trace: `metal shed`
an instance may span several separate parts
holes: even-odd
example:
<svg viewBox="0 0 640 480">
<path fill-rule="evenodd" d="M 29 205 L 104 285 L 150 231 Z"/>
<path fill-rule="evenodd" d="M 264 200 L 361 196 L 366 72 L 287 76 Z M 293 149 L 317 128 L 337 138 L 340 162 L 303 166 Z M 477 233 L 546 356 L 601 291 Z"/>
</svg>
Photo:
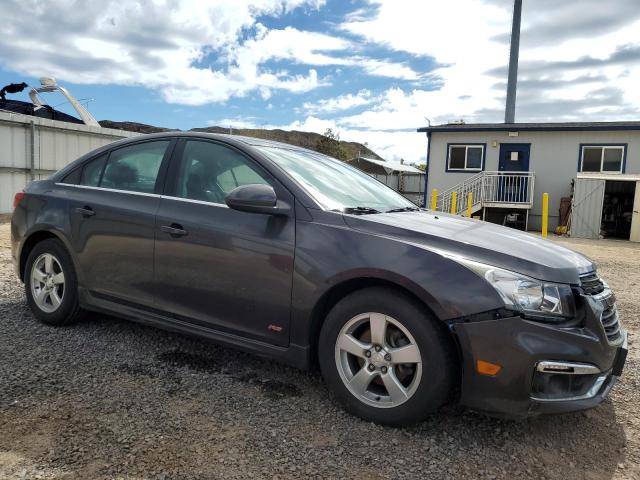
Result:
<svg viewBox="0 0 640 480">
<path fill-rule="evenodd" d="M 424 192 L 424 172 L 410 165 L 399 162 L 394 162 L 375 159 L 364 157 L 357 157 L 346 162 L 367 173 L 383 183 L 397 191 L 410 200 L 419 205 L 423 202 Z"/>
<path fill-rule="evenodd" d="M 30 181 L 45 178 L 82 155 L 96 148 L 123 138 L 138 135 L 137 133 L 42 118 L 26 115 L 0 111 L 0 214 L 12 213 L 13 195 L 24 188 Z"/>
<path fill-rule="evenodd" d="M 601 237 L 601 228 L 603 216 L 603 203 L 607 182 L 634 182 L 636 186 L 629 241 L 640 242 L 640 175 L 618 174 L 591 174 L 581 173 L 575 178 L 572 202 L 570 234 L 572 237 L 596 239 Z"/>
</svg>

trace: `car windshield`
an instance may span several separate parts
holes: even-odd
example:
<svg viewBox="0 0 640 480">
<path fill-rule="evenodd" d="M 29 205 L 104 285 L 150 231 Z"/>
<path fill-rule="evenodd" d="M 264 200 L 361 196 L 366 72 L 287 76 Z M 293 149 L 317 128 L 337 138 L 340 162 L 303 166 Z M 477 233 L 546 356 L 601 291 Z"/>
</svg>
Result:
<svg viewBox="0 0 640 480">
<path fill-rule="evenodd" d="M 256 146 L 255 148 L 265 155 L 279 166 L 325 209 L 361 214 L 384 212 L 389 210 L 418 208 L 414 204 L 390 188 L 363 172 L 343 162 L 319 153 L 301 150 L 292 150 L 275 147 Z"/>
</svg>

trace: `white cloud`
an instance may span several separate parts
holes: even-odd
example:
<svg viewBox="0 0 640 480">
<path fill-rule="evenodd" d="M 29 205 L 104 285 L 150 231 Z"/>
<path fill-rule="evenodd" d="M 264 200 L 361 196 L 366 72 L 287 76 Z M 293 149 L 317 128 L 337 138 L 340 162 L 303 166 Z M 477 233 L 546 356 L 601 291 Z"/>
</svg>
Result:
<svg viewBox="0 0 640 480">
<path fill-rule="evenodd" d="M 342 139 L 366 142 L 381 155 L 390 159 L 404 158 L 409 161 L 424 161 L 426 153 L 426 138 L 410 130 L 426 124 L 426 116 L 436 123 L 462 118 L 468 121 L 501 121 L 503 117 L 508 47 L 512 2 L 508 0 L 458 0 L 454 2 L 426 2 L 422 0 L 371 0 L 377 9 L 367 8 L 351 14 L 340 27 L 352 35 L 349 48 L 365 45 L 380 46 L 420 58 L 431 57 L 437 64 L 431 72 L 398 71 L 404 64 L 396 62 L 361 61 L 360 67 L 370 75 L 377 65 L 391 78 L 431 80 L 430 89 L 389 86 L 380 91 L 341 92 L 334 97 L 305 103 L 300 111 L 304 113 L 304 118 L 278 127 L 323 132 L 327 127 L 339 131 Z M 537 0 L 535 4 L 525 2 L 521 43 L 517 121 L 611 120 L 636 119 L 640 114 L 640 90 L 636 86 L 640 73 L 640 44 L 636 38 L 640 26 L 640 11 L 635 0 L 620 0 L 603 12 L 599 0 L 558 3 L 554 0 Z M 357 47 L 352 58 L 334 58 L 343 46 L 324 39 L 316 44 L 324 47 L 321 64 L 349 65 L 358 54 Z M 367 107 L 362 112 L 349 115 L 348 110 L 357 107 Z"/>
<path fill-rule="evenodd" d="M 229 127 L 241 129 L 245 129 L 258 128 L 257 126 L 255 117 L 238 117 L 234 118 L 225 118 L 218 120 L 211 120 L 207 121 L 207 126 L 218 126 L 224 128 Z"/>
<path fill-rule="evenodd" d="M 293 60 L 299 63 L 319 66 L 332 65 L 342 61 L 327 54 L 327 52 L 335 52 L 344 51 L 352 46 L 350 42 L 341 38 L 316 32 L 302 31 L 292 27 L 285 27 L 284 29 L 262 30 L 255 38 L 251 39 L 236 47 L 231 56 L 239 65 L 254 66 L 271 59 L 280 60 Z"/>
<path fill-rule="evenodd" d="M 311 116 L 295 125 L 320 132 L 327 127 L 340 131 L 342 139 L 367 142 L 382 156 L 392 159 L 401 157 L 411 161 L 425 161 L 426 141 L 424 136 L 406 130 L 427 124 L 426 117 L 437 124 L 464 117 L 465 121 L 502 121 L 508 54 L 508 36 L 511 18 L 511 1 L 497 0 L 491 3 L 468 0 L 434 3 L 416 0 L 412 1 L 371 1 L 379 7 L 372 17 L 370 9 L 363 9 L 349 16 L 340 28 L 362 37 L 365 41 L 418 56 L 430 56 L 440 65 L 426 77 L 438 83 L 438 88 L 410 90 L 394 87 L 370 96 L 367 109 L 357 114 L 335 117 L 330 121 Z M 616 120 L 637 118 L 640 114 L 640 90 L 636 86 L 640 73 L 640 46 L 637 40 L 640 12 L 634 3 L 626 0 L 615 6 L 623 11 L 605 18 L 611 26 L 608 30 L 602 26 L 603 18 L 601 8 L 589 8 L 576 2 L 558 8 L 557 1 L 545 0 L 528 13 L 529 4 L 524 5 L 520 60 L 520 76 L 516 120 L 523 121 Z M 356 95 L 348 94 L 319 101 L 307 108 L 307 114 L 337 113 L 341 109 L 322 111 L 322 106 L 337 106 Z M 568 34 L 562 25 L 576 25 L 573 34 Z M 559 32 L 557 41 L 552 40 L 554 31 Z"/>
<path fill-rule="evenodd" d="M 368 41 L 384 45 L 388 48 L 421 56 L 430 56 L 441 66 L 429 73 L 429 78 L 440 83 L 441 88 L 433 90 L 416 90 L 410 95 L 399 91 L 389 92 L 386 107 L 368 115 L 369 121 L 381 125 L 391 118 L 390 112 L 396 111 L 395 120 L 402 116 L 402 111 L 409 110 L 406 120 L 401 120 L 405 129 L 409 121 L 419 121 L 414 127 L 424 124 L 424 116 L 444 121 L 462 116 L 472 117 L 479 109 L 500 107 L 491 88 L 496 80 L 482 74 L 485 70 L 503 65 L 508 55 L 507 46 L 491 39 L 504 32 L 510 22 L 509 12 L 502 8 L 492 6 L 473 0 L 460 0 L 453 2 L 439 2 L 436 7 L 432 2 L 417 0 L 397 2 L 374 2 L 378 7 L 376 15 L 371 17 L 362 12 L 349 18 L 341 27 L 345 30 L 363 37 Z M 366 119 L 362 116 L 358 121 L 361 125 Z M 377 115 L 381 120 L 373 120 Z"/>
<path fill-rule="evenodd" d="M 269 60 L 286 60 L 301 64 L 319 66 L 348 66 L 361 69 L 366 73 L 373 76 L 386 77 L 405 80 L 418 80 L 421 76 L 411 68 L 403 63 L 369 58 L 350 53 L 360 47 L 351 41 L 331 35 L 316 32 L 302 31 L 292 27 L 281 29 L 268 30 L 261 28 L 255 38 L 251 39 L 232 49 L 231 56 L 234 62 L 246 69 L 254 69 L 259 65 Z"/>
<path fill-rule="evenodd" d="M 191 105 L 223 101 L 235 96 L 241 96 L 258 89 L 263 98 L 268 97 L 273 88 L 299 93 L 326 84 L 311 67 L 306 74 L 291 74 L 285 70 L 274 72 L 260 68 L 259 62 L 238 62 L 228 65 L 225 61 L 232 59 L 242 34 L 254 27 L 257 36 L 264 38 L 267 30 L 255 21 L 261 15 L 278 15 L 300 7 L 319 8 L 325 0 L 210 0 L 206 1 L 192 0 L 123 2 L 117 1 L 85 2 L 80 9 L 74 1 L 45 2 L 35 5 L 17 0 L 3 6 L 3 21 L 0 25 L 0 59 L 6 67 L 34 76 L 54 76 L 73 83 L 140 85 L 158 90 L 166 101 Z M 200 64 L 213 51 L 222 62 L 211 67 Z"/>
<path fill-rule="evenodd" d="M 401 63 L 354 57 L 352 61 L 351 65 L 357 65 L 364 69 L 369 75 L 392 78 L 398 80 L 417 80 L 421 78 L 421 75 L 408 66 Z"/>
<path fill-rule="evenodd" d="M 0 59 L 6 67 L 34 76 L 54 76 L 73 83 L 139 85 L 157 90 L 167 102 L 194 105 L 225 101 L 233 97 L 243 97 L 256 90 L 264 100 L 269 99 L 275 89 L 300 93 L 330 84 L 329 80 L 318 76 L 317 67 L 331 65 L 356 67 L 371 75 L 415 80 L 419 75 L 403 63 L 372 59 L 351 54 L 357 48 L 348 40 L 327 34 L 301 30 L 291 27 L 270 30 L 255 20 L 261 15 L 277 16 L 300 7 L 318 9 L 326 0 L 207 0 L 165 0 L 129 2 L 112 1 L 84 3 L 81 9 L 70 0 L 40 3 L 35 9 L 27 2 L 17 0 L 3 6 L 3 21 L 0 25 Z M 291 73 L 285 69 L 272 70 L 263 65 L 270 60 L 308 65 L 306 73 Z M 218 60 L 212 65 L 204 64 L 212 58 Z"/>
<path fill-rule="evenodd" d="M 379 130 L 389 130 L 414 129 L 425 123 L 426 109 L 431 93 L 423 90 L 414 90 L 408 93 L 399 88 L 391 88 L 378 97 L 377 103 L 368 110 L 358 114 L 339 118 L 339 124 L 354 128 L 367 128 Z"/>
<path fill-rule="evenodd" d="M 366 89 L 363 89 L 355 94 L 350 93 L 333 98 L 326 99 L 322 99 L 315 103 L 309 102 L 305 102 L 303 105 L 303 109 L 309 114 L 319 114 L 317 113 L 329 114 L 361 106 L 367 105 L 375 101 L 375 99 L 372 95 L 370 90 Z"/>
<path fill-rule="evenodd" d="M 413 120 L 423 124 L 425 115 L 439 124 L 459 117 L 469 121 L 502 121 L 503 115 L 512 2 L 504 0 L 461 0 L 435 3 L 419 0 L 370 0 L 378 8 L 373 16 L 365 8 L 348 17 L 341 28 L 370 42 L 383 45 L 390 49 L 433 58 L 440 66 L 427 75 L 441 84 L 437 89 L 387 93 L 386 104 L 373 106 L 371 110 L 345 120 L 350 125 L 365 128 L 379 128 L 386 124 L 407 126 Z M 640 17 L 637 1 L 621 0 L 603 10 L 598 0 L 559 3 L 554 0 L 539 0 L 523 4 L 519 83 L 516 117 L 519 121 L 610 120 L 637 118 L 640 114 L 640 90 L 634 86 L 640 76 L 640 44 L 637 39 Z M 593 57 L 594 62 L 584 61 L 583 57 Z"/>
</svg>

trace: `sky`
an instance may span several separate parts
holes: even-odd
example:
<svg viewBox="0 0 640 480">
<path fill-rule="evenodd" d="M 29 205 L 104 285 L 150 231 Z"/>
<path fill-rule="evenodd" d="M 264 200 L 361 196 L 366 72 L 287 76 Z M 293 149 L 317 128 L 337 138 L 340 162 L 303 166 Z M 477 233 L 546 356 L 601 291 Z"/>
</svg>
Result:
<svg viewBox="0 0 640 480">
<path fill-rule="evenodd" d="M 0 30 L 0 85 L 23 81 L 36 86 L 40 76 L 54 77 L 87 105 L 96 119 L 124 120 L 182 129 L 206 126 L 276 128 L 323 132 L 329 127 L 340 133 L 341 139 L 366 143 L 383 158 L 424 164 L 426 153 L 426 136 L 416 132 L 417 127 L 463 119 L 467 122 L 503 122 L 513 1 L 509 0 L 134 0 L 71 1 L 3 0 Z M 640 10 L 637 0 L 523 0 L 520 60 L 516 121 L 603 121 L 640 119 Z M 50 95 L 45 99 L 53 106 L 71 113 L 63 98 Z M 27 100 L 26 92 L 9 98 Z"/>
</svg>

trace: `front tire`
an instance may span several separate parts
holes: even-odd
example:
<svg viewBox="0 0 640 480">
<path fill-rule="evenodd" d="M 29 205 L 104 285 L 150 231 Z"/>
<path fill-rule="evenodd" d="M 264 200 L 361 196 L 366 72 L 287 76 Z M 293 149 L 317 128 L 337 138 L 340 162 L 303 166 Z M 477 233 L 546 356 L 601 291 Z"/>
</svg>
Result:
<svg viewBox="0 0 640 480">
<path fill-rule="evenodd" d="M 28 304 L 35 317 L 44 324 L 59 326 L 74 323 L 82 319 L 85 312 L 79 307 L 77 287 L 77 279 L 71 257 L 61 242 L 56 239 L 48 239 L 39 243 L 33 248 L 28 257 L 25 268 L 25 288 Z"/>
<path fill-rule="evenodd" d="M 382 287 L 371 287 L 352 293 L 336 304 L 327 317 L 321 331 L 319 343 L 319 362 L 323 376 L 329 387 L 346 410 L 366 420 L 381 424 L 398 426 L 419 422 L 441 406 L 449 399 L 456 379 L 456 359 L 449 335 L 415 299 L 398 290 Z"/>
</svg>

